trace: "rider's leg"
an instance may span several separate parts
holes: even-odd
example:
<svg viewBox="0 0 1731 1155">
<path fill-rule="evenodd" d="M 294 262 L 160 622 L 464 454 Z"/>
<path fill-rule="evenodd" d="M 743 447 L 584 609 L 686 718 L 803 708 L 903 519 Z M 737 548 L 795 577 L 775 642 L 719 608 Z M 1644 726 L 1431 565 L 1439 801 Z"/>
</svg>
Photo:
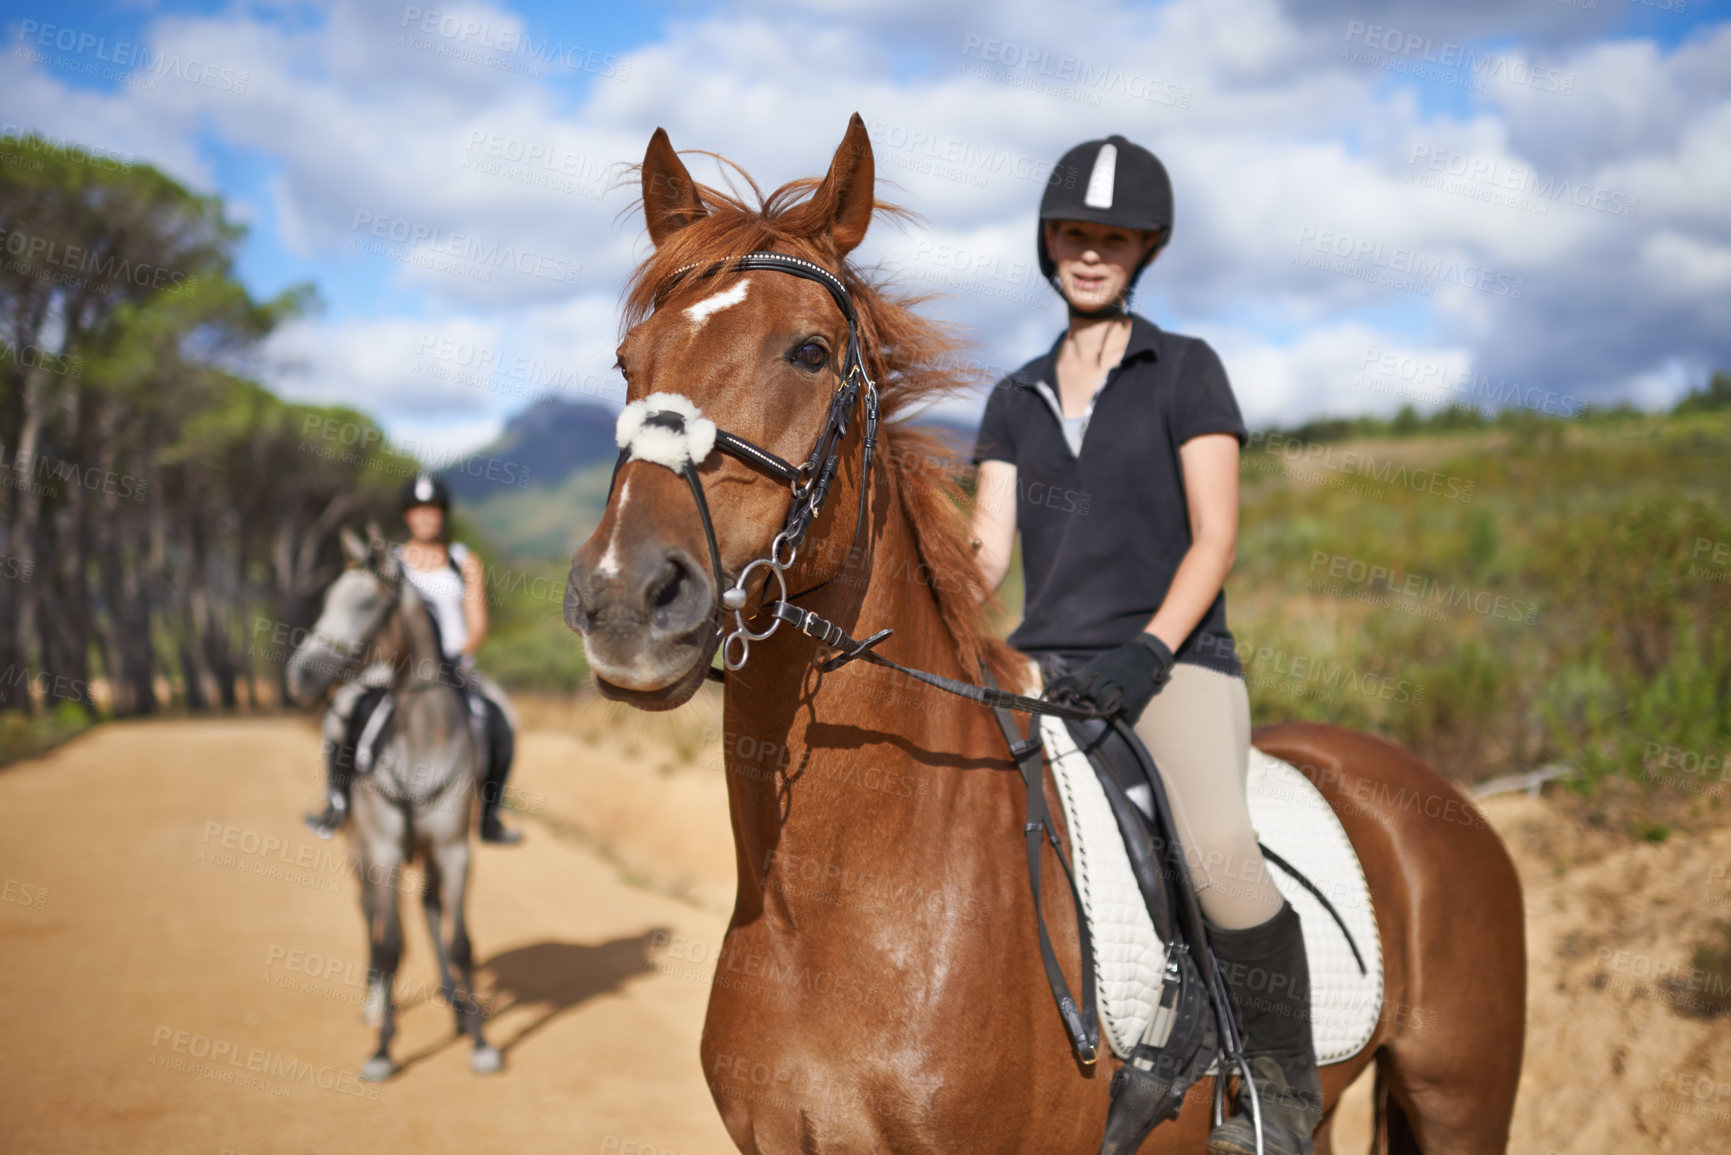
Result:
<svg viewBox="0 0 1731 1155">
<path fill-rule="evenodd" d="M 1248 695 L 1243 680 L 1188 663 L 1178 663 L 1167 686 L 1149 704 L 1134 727 L 1159 768 L 1185 850 L 1193 884 L 1205 915 L 1217 926 L 1237 929 L 1261 924 L 1276 914 L 1284 901 L 1268 875 L 1249 816 L 1246 791 L 1250 736 Z"/>
<path fill-rule="evenodd" d="M 321 727 L 326 777 L 326 803 L 323 811 L 302 816 L 306 825 L 322 838 L 331 838 L 345 821 L 349 807 L 349 793 L 354 769 L 355 751 L 351 731 L 355 707 L 367 688 L 358 682 L 348 682 L 338 687 L 324 716 Z"/>
<path fill-rule="evenodd" d="M 514 759 L 514 739 L 516 719 L 502 690 L 488 678 L 475 674 L 473 687 L 484 704 L 487 763 L 481 785 L 480 838 L 485 842 L 512 846 L 521 841 L 522 833 L 507 829 L 499 819 L 498 812 L 501 805 L 504 786 Z"/>
<path fill-rule="evenodd" d="M 1183 662 L 1134 727 L 1159 767 L 1186 850 L 1194 885 L 1243 1030 L 1265 1122 L 1264 1151 L 1269 1155 L 1309 1155 L 1312 1133 L 1321 1120 L 1321 1092 L 1310 1022 L 1308 965 L 1297 915 L 1273 885 L 1250 822 L 1246 794 L 1250 732 L 1248 697 L 1243 680 Z M 1240 1112 L 1210 1136 L 1209 1152 L 1255 1155 L 1256 1146 L 1247 1112 Z"/>
</svg>

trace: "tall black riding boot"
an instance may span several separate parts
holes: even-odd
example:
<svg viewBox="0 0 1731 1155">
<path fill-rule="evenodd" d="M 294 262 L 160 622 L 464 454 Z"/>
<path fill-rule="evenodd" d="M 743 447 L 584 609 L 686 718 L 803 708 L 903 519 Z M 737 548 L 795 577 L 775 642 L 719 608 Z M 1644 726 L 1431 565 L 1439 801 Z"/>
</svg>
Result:
<svg viewBox="0 0 1731 1155">
<path fill-rule="evenodd" d="M 516 845 L 522 841 L 522 832 L 509 830 L 501 822 L 498 816 L 504 785 L 514 758 L 514 738 L 507 720 L 498 704 L 485 699 L 488 764 L 481 790 L 480 838 L 484 842 L 502 845 Z"/>
<path fill-rule="evenodd" d="M 1278 913 L 1265 923 L 1238 931 L 1209 926 L 1208 932 L 1242 1026 L 1246 1056 L 1254 1076 L 1263 1124 L 1263 1155 L 1313 1155 L 1313 1133 L 1323 1119 L 1321 1086 L 1312 1033 L 1308 963 L 1297 912 L 1285 902 Z M 1236 1099 L 1237 1112 L 1211 1133 L 1207 1149 L 1210 1155 L 1256 1155 L 1256 1138 L 1248 1096 L 1241 1090 Z"/>
<path fill-rule="evenodd" d="M 348 814 L 350 788 L 353 776 L 356 748 L 350 741 L 330 742 L 325 742 L 327 799 L 325 809 L 320 813 L 303 815 L 303 821 L 319 838 L 329 839 L 341 828 Z"/>
</svg>

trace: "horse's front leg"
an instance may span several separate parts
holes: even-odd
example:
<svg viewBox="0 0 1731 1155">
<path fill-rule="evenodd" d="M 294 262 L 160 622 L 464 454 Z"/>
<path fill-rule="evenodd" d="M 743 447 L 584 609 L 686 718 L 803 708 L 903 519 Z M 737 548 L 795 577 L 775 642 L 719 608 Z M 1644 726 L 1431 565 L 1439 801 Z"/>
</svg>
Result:
<svg viewBox="0 0 1731 1155">
<path fill-rule="evenodd" d="M 359 855 L 362 907 L 368 935 L 369 957 L 369 991 L 364 1010 L 368 1023 L 376 1023 L 379 1033 L 375 1055 L 363 1066 L 362 1079 L 382 1082 L 397 1070 L 389 1052 L 395 1029 L 394 981 L 402 956 L 403 936 L 396 890 L 402 875 L 402 858 L 396 842 L 388 838 L 367 838 Z"/>
<path fill-rule="evenodd" d="M 456 1011 L 459 1029 L 472 1037 L 471 1069 L 478 1074 L 492 1074 L 502 1069 L 502 1054 L 484 1040 L 484 1013 L 475 994 L 473 950 L 466 923 L 466 904 L 470 865 L 467 814 L 457 838 L 435 847 L 432 853 L 442 883 L 444 916 L 449 925 L 449 936 L 443 944 L 443 952 L 461 980 L 451 992 L 452 1005 Z"/>
</svg>

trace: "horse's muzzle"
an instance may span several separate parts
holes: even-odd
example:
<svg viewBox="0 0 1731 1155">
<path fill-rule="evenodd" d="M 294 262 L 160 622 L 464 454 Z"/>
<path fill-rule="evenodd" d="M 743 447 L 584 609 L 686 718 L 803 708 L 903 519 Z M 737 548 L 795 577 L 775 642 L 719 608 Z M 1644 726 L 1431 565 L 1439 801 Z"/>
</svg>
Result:
<svg viewBox="0 0 1731 1155">
<path fill-rule="evenodd" d="M 695 665 L 709 661 L 715 645 L 715 586 L 702 563 L 679 547 L 649 547 L 622 551 L 611 547 L 592 560 L 593 541 L 574 558 L 564 601 L 564 616 L 568 625 L 583 637 L 590 664 L 605 694 L 611 689 L 651 694 L 683 686 Z"/>
<path fill-rule="evenodd" d="M 349 662 L 332 648 L 321 641 L 314 639 L 305 643 L 292 654 L 286 666 L 284 680 L 287 692 L 295 703 L 304 707 L 313 705 L 348 666 Z"/>
</svg>

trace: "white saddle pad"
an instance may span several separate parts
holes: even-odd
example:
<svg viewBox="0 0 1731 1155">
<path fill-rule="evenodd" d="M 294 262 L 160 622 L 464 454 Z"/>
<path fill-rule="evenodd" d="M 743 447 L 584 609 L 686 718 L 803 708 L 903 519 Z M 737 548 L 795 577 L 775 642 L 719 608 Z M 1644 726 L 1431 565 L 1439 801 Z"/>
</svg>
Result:
<svg viewBox="0 0 1731 1155">
<path fill-rule="evenodd" d="M 1344 922 L 1365 965 L 1363 974 L 1339 925 L 1313 894 L 1281 869 L 1270 864 L 1271 878 L 1301 918 L 1311 977 L 1313 1034 L 1319 1063 L 1342 1062 L 1362 1049 L 1374 1033 L 1382 1007 L 1383 971 L 1378 932 L 1368 885 L 1356 854 L 1339 820 L 1315 786 L 1290 765 L 1252 748 L 1248 778 L 1249 810 L 1261 842 L 1308 878 L 1326 896 Z M 1102 1030 L 1114 1054 L 1124 1059 L 1140 1038 L 1159 998 L 1164 951 L 1131 870 L 1115 818 L 1094 772 L 1060 719 L 1042 716 L 1042 735 L 1063 807 L 1072 849 L 1072 864 L 1092 938 Z"/>
</svg>

